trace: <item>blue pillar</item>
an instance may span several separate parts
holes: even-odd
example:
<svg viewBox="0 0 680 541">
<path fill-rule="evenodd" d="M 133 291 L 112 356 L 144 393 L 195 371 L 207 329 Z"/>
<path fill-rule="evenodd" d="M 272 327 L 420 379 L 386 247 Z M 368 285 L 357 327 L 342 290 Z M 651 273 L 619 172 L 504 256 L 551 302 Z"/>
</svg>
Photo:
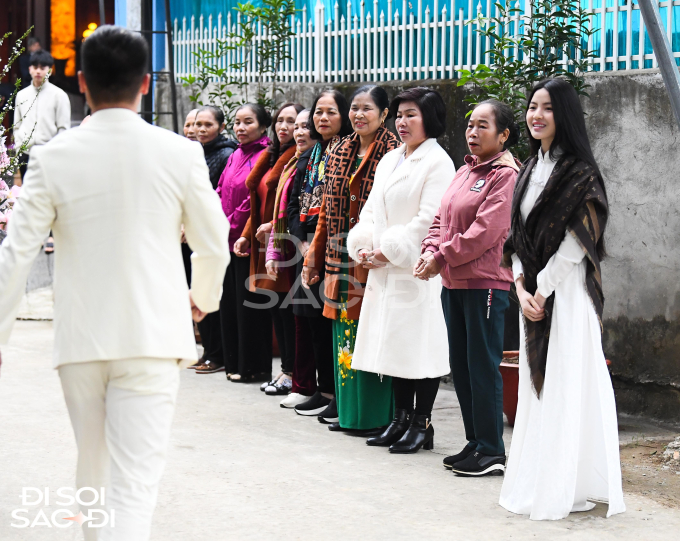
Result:
<svg viewBox="0 0 680 541">
<path fill-rule="evenodd" d="M 120 26 L 127 27 L 127 0 L 115 0 L 115 25 Z"/>
</svg>

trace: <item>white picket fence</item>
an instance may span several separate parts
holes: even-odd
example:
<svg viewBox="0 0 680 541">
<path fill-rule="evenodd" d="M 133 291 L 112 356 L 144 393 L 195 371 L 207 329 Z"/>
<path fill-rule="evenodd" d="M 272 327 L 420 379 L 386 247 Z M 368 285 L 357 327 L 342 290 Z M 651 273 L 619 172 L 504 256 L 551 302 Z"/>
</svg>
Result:
<svg viewBox="0 0 680 541">
<path fill-rule="evenodd" d="M 482 63 L 490 63 L 487 40 L 478 32 L 478 23 L 467 24 L 473 13 L 493 14 L 496 9 L 494 0 L 485 0 L 486 10 L 480 0 L 469 0 L 467 20 L 462 9 L 455 13 L 455 0 L 434 0 L 433 11 L 427 7 L 423 12 L 422 0 L 417 0 L 417 9 L 404 21 L 408 0 L 401 0 L 401 12 L 392 0 L 387 1 L 387 13 L 378 11 L 378 0 L 374 0 L 372 12 L 361 0 L 359 14 L 348 18 L 341 14 L 339 4 L 335 4 L 334 16 L 328 22 L 323 3 L 317 3 L 312 19 L 305 8 L 290 19 L 294 33 L 289 42 L 290 59 L 285 60 L 278 71 L 279 80 L 286 82 L 330 82 L 407 80 L 456 78 L 463 69 L 468 70 Z M 593 0 L 588 0 L 587 7 L 593 15 L 592 24 L 598 31 L 590 40 L 587 48 L 597 54 L 591 65 L 591 70 L 608 71 L 654 68 L 658 65 L 651 49 L 639 8 L 632 0 L 614 0 L 614 6 L 607 6 L 607 0 L 600 0 L 595 8 Z M 228 13 L 226 22 L 220 13 L 216 20 L 191 17 L 190 23 L 174 21 L 174 45 L 175 71 L 177 79 L 196 73 L 194 53 L 201 49 L 216 51 L 216 39 L 233 41 L 228 35 L 236 32 L 241 18 Z M 220 67 L 228 70 L 231 77 L 247 82 L 256 81 L 255 60 L 259 45 L 268 36 L 258 27 L 248 69 L 235 71 L 230 65 L 243 61 L 244 49 L 232 50 L 218 60 Z M 658 3 L 666 21 L 669 40 L 680 32 L 673 23 L 680 8 L 680 0 L 666 0 Z M 506 30 L 514 35 L 531 15 L 525 11 L 505 21 Z M 507 50 L 505 56 L 516 56 L 518 51 Z M 350 0 L 345 13 L 352 13 Z M 680 50 L 675 50 L 674 56 L 680 59 Z"/>
</svg>

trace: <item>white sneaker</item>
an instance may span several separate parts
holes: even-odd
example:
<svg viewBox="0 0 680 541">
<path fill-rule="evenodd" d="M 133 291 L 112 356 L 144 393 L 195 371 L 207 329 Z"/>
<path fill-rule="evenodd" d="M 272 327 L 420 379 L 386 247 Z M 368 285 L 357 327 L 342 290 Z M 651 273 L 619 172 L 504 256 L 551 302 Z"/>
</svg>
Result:
<svg viewBox="0 0 680 541">
<path fill-rule="evenodd" d="M 309 397 L 298 393 L 290 393 L 285 399 L 280 402 L 280 407 L 285 408 L 293 408 L 309 399 Z"/>
</svg>

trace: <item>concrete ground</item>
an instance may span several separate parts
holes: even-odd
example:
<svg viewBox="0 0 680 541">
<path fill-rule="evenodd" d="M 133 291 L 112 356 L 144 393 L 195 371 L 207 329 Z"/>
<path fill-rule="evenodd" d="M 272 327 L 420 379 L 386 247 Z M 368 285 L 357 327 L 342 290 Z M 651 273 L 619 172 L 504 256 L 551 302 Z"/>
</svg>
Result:
<svg viewBox="0 0 680 541">
<path fill-rule="evenodd" d="M 461 417 L 454 392 L 448 387 L 441 388 L 432 420 L 436 430 L 434 451 L 394 457 L 384 449 L 367 447 L 361 438 L 330 432 L 314 418 L 303 418 L 279 407 L 277 398 L 264 396 L 255 386 L 227 382 L 223 373 L 201 376 L 187 370 L 182 373 L 182 382 L 166 470 L 156 511 L 152 539 L 159 541 L 227 540 L 452 539 L 459 541 L 483 539 L 584 540 L 648 541 L 677 538 L 680 527 L 680 510 L 666 508 L 643 496 L 626 494 L 627 513 L 606 520 L 606 507 L 600 503 L 592 512 L 575 514 L 559 522 L 536 522 L 511 514 L 497 504 L 503 478 L 460 479 L 442 468 L 441 459 L 464 446 Z M 0 541 L 81 540 L 79 527 L 15 529 L 11 511 L 20 507 L 21 487 L 73 487 L 76 456 L 74 440 L 56 372 L 51 368 L 52 322 L 18 321 L 9 346 L 3 348 L 3 363 L 0 381 Z M 629 423 L 627 432 L 645 431 Z M 506 443 L 510 443 L 511 429 L 506 429 Z"/>
</svg>

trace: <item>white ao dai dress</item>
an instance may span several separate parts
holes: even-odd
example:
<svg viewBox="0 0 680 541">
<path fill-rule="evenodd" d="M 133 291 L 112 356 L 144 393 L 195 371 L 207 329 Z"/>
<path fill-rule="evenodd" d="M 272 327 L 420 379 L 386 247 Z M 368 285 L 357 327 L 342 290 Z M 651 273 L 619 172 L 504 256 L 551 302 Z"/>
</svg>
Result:
<svg viewBox="0 0 680 541">
<path fill-rule="evenodd" d="M 585 285 L 586 264 L 584 251 L 568 231 L 560 247 L 537 277 L 538 291 L 546 298 L 555 293 L 544 384 L 539 400 L 532 387 L 527 357 L 524 325 L 520 321 L 519 400 L 508 463 L 499 503 L 508 510 L 538 520 L 562 519 L 571 512 L 591 510 L 594 506 L 592 500 L 609 502 L 607 517 L 624 511 L 615 398 L 602 347 L 599 321 Z M 524 222 L 553 172 L 556 161 L 540 152 L 520 208 Z M 513 254 L 513 270 L 516 280 L 523 271 L 517 254 Z"/>
</svg>

